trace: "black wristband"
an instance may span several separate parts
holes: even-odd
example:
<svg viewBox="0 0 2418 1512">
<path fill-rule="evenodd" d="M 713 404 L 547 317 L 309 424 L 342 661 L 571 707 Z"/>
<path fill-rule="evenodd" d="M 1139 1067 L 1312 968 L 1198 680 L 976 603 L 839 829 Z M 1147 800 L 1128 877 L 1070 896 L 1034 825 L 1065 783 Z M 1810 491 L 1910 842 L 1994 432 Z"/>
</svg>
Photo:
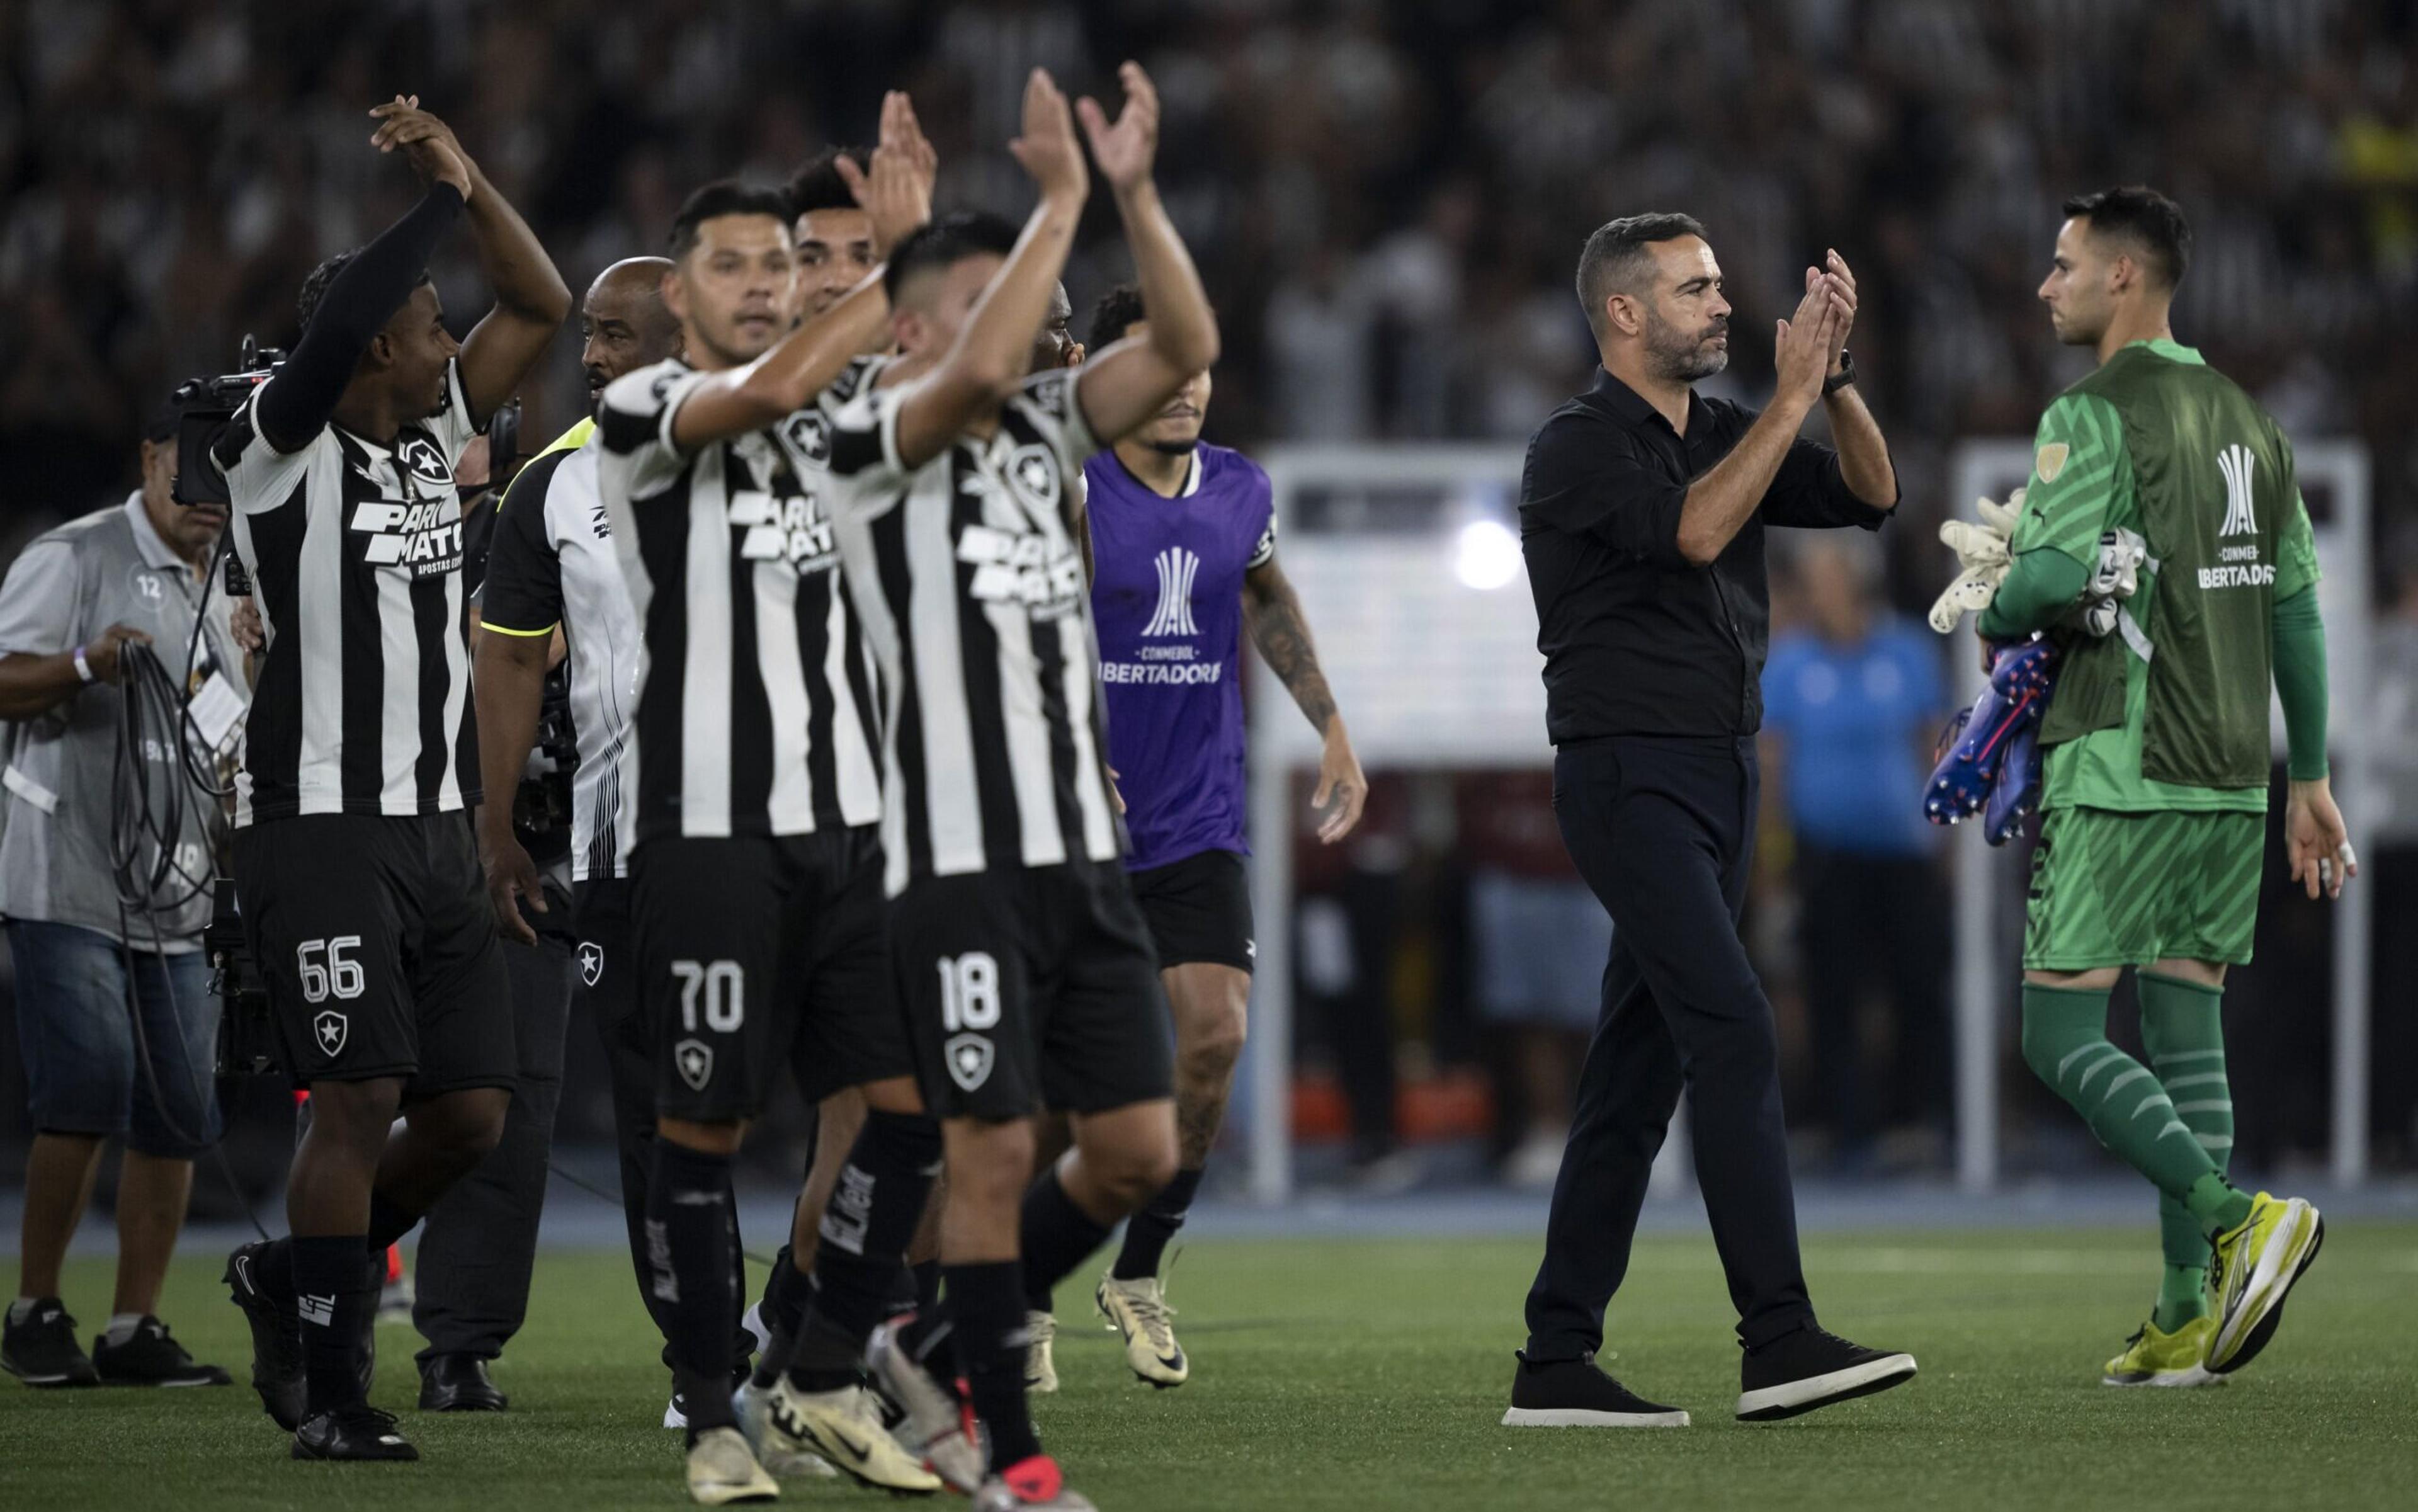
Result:
<svg viewBox="0 0 2418 1512">
<path fill-rule="evenodd" d="M 1853 385 L 1857 380 L 1857 368 L 1851 352 L 1843 348 L 1839 357 L 1839 372 L 1833 375 L 1827 376 L 1822 387 L 1822 393 L 1826 398 L 1842 389 Z"/>
</svg>

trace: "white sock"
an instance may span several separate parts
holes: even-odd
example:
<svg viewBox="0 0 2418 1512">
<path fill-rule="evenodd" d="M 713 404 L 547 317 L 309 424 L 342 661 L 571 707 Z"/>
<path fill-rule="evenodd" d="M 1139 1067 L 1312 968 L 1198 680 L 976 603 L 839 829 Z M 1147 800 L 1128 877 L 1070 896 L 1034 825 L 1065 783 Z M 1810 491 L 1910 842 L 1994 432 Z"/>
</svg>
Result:
<svg viewBox="0 0 2418 1512">
<path fill-rule="evenodd" d="M 12 1301 L 8 1310 L 8 1321 L 11 1325 L 22 1324 L 29 1317 L 40 1299 L 20 1296 Z"/>
<path fill-rule="evenodd" d="M 124 1346 L 130 1339 L 147 1315 L 120 1313 L 112 1315 L 103 1335 L 104 1340 L 112 1347 Z"/>
</svg>

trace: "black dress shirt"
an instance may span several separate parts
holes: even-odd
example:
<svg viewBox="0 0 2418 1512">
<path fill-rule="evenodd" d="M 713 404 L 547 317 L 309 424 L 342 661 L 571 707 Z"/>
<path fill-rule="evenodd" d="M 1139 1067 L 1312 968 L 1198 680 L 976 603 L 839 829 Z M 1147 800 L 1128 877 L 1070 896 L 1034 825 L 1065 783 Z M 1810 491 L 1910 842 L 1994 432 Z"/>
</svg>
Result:
<svg viewBox="0 0 2418 1512">
<path fill-rule="evenodd" d="M 1550 739 L 1557 744 L 1616 735 L 1746 736 L 1757 732 L 1762 719 L 1760 675 L 1768 650 L 1769 609 L 1763 536 L 1766 526 L 1877 528 L 1889 514 L 1851 493 L 1832 450 L 1802 437 L 1793 443 L 1757 510 L 1710 567 L 1695 567 L 1679 552 L 1677 533 L 1688 487 L 1724 458 L 1755 420 L 1755 410 L 1691 392 L 1684 437 L 1628 386 L 1599 369 L 1593 387 L 1558 408 L 1531 440 L 1524 465 L 1520 506 L 1522 544 L 1540 625 Z"/>
</svg>

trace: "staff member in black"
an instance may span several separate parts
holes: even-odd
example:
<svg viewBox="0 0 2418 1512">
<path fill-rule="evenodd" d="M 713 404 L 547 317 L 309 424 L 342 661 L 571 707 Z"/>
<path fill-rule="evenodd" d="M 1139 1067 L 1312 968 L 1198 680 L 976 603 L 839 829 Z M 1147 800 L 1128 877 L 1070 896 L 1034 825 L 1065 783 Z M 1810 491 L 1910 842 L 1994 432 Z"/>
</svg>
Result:
<svg viewBox="0 0 2418 1512">
<path fill-rule="evenodd" d="M 1593 1367 L 1607 1303 L 1623 1277 L 1653 1160 L 1685 1086 L 1699 1184 L 1740 1322 L 1743 1420 L 1784 1417 L 1895 1384 L 1915 1374 L 1913 1358 L 1859 1348 L 1817 1328 L 1799 1264 L 1772 1014 L 1737 931 L 1751 864 L 1759 785 L 1754 744 L 1768 628 L 1765 526 L 1878 527 L 1899 495 L 1886 442 L 1857 392 L 1845 342 L 1855 313 L 1855 280 L 1836 252 L 1807 273 L 1803 302 L 1776 330 L 1777 391 L 1764 413 L 1691 391 L 1727 364 L 1730 309 L 1720 267 L 1694 219 L 1663 213 L 1612 221 L 1588 238 L 1576 282 L 1602 361 L 1593 388 L 1557 408 L 1531 441 L 1521 488 L 1522 543 L 1540 622 L 1558 823 L 1576 866 L 1614 920 L 1615 935 L 1551 1214 L 1506 1426 L 1685 1427 L 1687 1413 L 1641 1399 Z M 1826 407 L 1838 451 L 1797 436 L 1817 402 Z"/>
</svg>

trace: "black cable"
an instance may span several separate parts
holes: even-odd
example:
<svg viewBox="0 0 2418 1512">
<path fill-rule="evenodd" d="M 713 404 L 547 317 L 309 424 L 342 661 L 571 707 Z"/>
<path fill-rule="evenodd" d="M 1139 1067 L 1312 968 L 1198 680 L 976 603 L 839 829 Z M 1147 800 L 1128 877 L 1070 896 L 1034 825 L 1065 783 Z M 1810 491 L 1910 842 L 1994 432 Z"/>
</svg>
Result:
<svg viewBox="0 0 2418 1512">
<path fill-rule="evenodd" d="M 141 1009 L 130 928 L 131 912 L 145 916 L 173 1021 L 182 1024 L 182 1016 L 160 928 L 161 915 L 174 913 L 211 891 L 215 874 L 197 877 L 185 870 L 178 852 L 193 798 L 187 782 L 215 800 L 228 796 L 218 783 L 214 752 L 197 760 L 190 694 L 218 560 L 233 544 L 226 538 L 206 572 L 186 649 L 183 678 L 174 678 L 147 644 L 126 642 L 119 649 L 119 720 L 113 774 L 111 856 L 119 913 L 118 939 L 127 1009 L 139 1063 L 161 1123 L 183 1145 L 206 1147 L 197 1132 L 180 1127 L 171 1113 Z M 206 1141 L 231 1195 L 264 1241 L 269 1237 L 218 1140 Z M 177 754 L 173 774 L 156 797 L 149 769 L 151 748 L 170 727 Z M 205 1106 L 215 1101 L 216 1088 L 180 1033 L 176 1046 L 186 1077 Z M 144 866 L 142 848 L 148 842 L 155 859 Z"/>
</svg>

